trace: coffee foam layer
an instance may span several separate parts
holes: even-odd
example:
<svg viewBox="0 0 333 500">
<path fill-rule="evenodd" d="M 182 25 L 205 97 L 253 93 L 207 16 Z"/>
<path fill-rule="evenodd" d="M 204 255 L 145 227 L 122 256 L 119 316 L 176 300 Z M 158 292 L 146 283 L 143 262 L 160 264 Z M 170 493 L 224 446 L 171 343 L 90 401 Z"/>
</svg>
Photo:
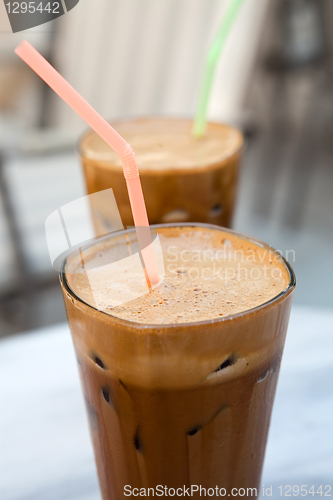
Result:
<svg viewBox="0 0 333 500">
<path fill-rule="evenodd" d="M 162 283 L 154 290 L 141 296 L 127 303 L 119 305 L 119 296 L 129 289 L 129 272 L 124 280 L 118 278 L 116 284 L 111 276 L 106 276 L 102 267 L 97 267 L 99 259 L 105 258 L 110 249 L 121 245 L 119 238 L 115 237 L 100 243 L 84 253 L 84 258 L 91 266 L 96 263 L 94 284 L 92 289 L 78 259 L 74 258 L 66 265 L 66 273 L 69 286 L 79 298 L 88 304 L 95 306 L 94 295 L 99 297 L 98 309 L 116 317 L 143 324 L 169 324 L 194 322 L 210 320 L 240 313 L 264 304 L 286 289 L 290 280 L 289 272 L 279 255 L 272 250 L 220 229 L 186 227 L 157 228 L 162 248 L 166 274 Z M 140 286 L 134 273 L 130 278 L 133 286 Z"/>
<path fill-rule="evenodd" d="M 226 125 L 214 123 L 209 123 L 204 135 L 197 139 L 192 136 L 193 120 L 180 120 L 169 118 L 146 118 L 129 121 L 124 121 L 111 123 L 115 129 L 131 146 L 135 153 L 139 170 L 146 173 L 152 172 L 156 175 L 159 171 L 172 170 L 204 169 L 208 167 L 220 166 L 223 161 L 234 155 L 241 149 L 243 142 L 243 136 L 236 128 Z M 81 143 L 81 152 L 83 156 L 93 161 L 98 161 L 100 167 L 121 169 L 121 163 L 117 154 L 94 132 L 90 132 L 83 139 Z"/>
</svg>

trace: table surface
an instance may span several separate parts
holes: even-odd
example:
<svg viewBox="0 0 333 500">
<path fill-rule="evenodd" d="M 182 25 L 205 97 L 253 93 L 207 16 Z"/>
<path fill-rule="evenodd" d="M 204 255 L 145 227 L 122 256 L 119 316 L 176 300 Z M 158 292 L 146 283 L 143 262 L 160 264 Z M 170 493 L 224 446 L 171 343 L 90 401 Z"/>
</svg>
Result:
<svg viewBox="0 0 333 500">
<path fill-rule="evenodd" d="M 0 465 L 0 500 L 100 500 L 92 451 L 85 412 L 69 330 L 66 323 L 3 340 L 0 344 L 0 408 L 0 436 L 1 442 Z M 323 486 L 333 483 L 333 311 L 299 307 L 293 307 L 273 413 L 263 473 L 262 484 L 266 488 L 272 486 L 272 498 L 279 498 L 278 486 L 294 485 Z"/>
</svg>

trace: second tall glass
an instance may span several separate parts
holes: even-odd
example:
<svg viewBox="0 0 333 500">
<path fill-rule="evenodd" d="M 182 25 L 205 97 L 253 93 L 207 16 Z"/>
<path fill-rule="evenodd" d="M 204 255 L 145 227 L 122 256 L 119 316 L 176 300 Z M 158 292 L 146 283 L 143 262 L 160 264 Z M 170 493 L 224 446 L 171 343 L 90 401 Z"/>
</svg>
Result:
<svg viewBox="0 0 333 500">
<path fill-rule="evenodd" d="M 150 117 L 113 122 L 112 126 L 121 134 L 132 147 L 136 155 L 150 224 L 176 222 L 199 222 L 216 224 L 226 227 L 231 226 L 237 186 L 239 165 L 244 143 L 243 135 L 239 130 L 231 126 L 218 123 L 208 123 L 205 135 L 197 139 L 192 136 L 193 120 L 164 117 Z M 95 133 L 90 131 L 83 136 L 78 147 L 83 166 L 88 195 L 111 187 L 115 194 L 117 203 L 124 226 L 132 226 L 133 221 L 125 181 L 118 155 Z M 100 214 L 98 225 L 104 225 L 108 229 L 108 213 Z"/>
</svg>

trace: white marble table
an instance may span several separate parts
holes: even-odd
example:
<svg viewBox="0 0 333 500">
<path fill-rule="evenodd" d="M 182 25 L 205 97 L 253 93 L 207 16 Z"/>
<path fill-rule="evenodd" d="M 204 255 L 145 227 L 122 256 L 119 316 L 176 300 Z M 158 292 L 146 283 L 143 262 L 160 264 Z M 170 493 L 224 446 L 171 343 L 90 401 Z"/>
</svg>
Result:
<svg viewBox="0 0 333 500">
<path fill-rule="evenodd" d="M 100 500 L 84 407 L 80 389 L 76 365 L 67 324 L 56 326 L 7 339 L 0 343 L 0 500 Z M 333 482 L 333 311 L 298 307 L 294 307 L 291 319 L 272 420 L 262 482 L 266 488 L 272 485 L 273 498 L 279 498 L 278 486 L 293 485 L 327 485 Z"/>
</svg>

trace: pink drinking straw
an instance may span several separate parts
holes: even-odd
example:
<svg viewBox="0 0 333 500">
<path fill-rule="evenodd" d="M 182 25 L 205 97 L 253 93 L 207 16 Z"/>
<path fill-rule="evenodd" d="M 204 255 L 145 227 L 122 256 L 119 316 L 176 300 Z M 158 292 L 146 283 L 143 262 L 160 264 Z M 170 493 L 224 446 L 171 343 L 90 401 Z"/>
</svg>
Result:
<svg viewBox="0 0 333 500">
<path fill-rule="evenodd" d="M 22 41 L 15 50 L 16 54 L 42 78 L 111 148 L 115 150 L 120 157 L 127 186 L 134 223 L 137 229 L 138 241 L 150 283 L 155 286 L 159 281 L 158 268 L 150 234 L 148 218 L 138 169 L 135 155 L 131 147 L 93 107 L 53 68 L 39 52 L 26 41 Z M 140 228 L 149 228 L 146 232 Z M 139 243 L 144 240 L 143 244 Z"/>
</svg>

